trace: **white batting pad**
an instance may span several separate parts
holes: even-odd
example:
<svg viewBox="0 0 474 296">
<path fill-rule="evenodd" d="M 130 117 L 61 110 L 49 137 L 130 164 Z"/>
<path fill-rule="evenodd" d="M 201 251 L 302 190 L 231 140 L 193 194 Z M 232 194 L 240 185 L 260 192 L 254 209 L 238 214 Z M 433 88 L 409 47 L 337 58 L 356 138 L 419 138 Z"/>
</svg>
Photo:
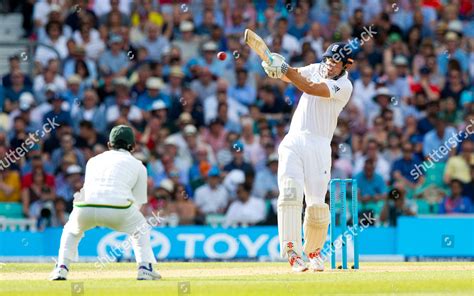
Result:
<svg viewBox="0 0 474 296">
<path fill-rule="evenodd" d="M 302 186 L 298 184 L 298 182 L 291 178 L 287 178 L 282 183 L 280 195 L 278 201 L 278 227 L 280 243 L 280 253 L 282 257 L 286 257 L 288 249 L 293 249 L 297 254 L 302 255 L 302 237 L 301 233 L 302 225 L 302 220 L 301 216 L 302 212 L 302 207 L 303 191 Z"/>
<path fill-rule="evenodd" d="M 306 255 L 308 255 L 313 252 L 323 247 L 327 237 L 328 226 L 330 222 L 330 213 L 328 205 L 325 203 L 321 204 L 316 204 L 307 207 L 305 213 L 305 217 L 303 227 L 305 244 L 304 242 L 304 251 Z"/>
</svg>

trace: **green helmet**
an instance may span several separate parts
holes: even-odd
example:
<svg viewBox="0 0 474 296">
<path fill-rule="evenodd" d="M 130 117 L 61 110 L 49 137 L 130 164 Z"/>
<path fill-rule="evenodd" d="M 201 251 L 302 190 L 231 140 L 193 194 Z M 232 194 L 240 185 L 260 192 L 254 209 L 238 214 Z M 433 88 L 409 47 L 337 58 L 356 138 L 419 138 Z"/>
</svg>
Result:
<svg viewBox="0 0 474 296">
<path fill-rule="evenodd" d="M 121 149 L 131 150 L 133 147 L 135 143 L 135 138 L 134 133 L 131 127 L 124 125 L 119 125 L 114 127 L 113 127 L 110 133 L 109 137 L 109 141 L 112 147 L 116 149 Z"/>
</svg>

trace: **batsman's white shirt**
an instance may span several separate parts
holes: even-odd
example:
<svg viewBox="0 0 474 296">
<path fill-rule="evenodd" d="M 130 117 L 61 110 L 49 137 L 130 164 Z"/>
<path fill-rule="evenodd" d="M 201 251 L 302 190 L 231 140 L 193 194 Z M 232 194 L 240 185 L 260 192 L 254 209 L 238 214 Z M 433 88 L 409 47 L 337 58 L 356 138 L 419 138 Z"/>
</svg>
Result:
<svg viewBox="0 0 474 296">
<path fill-rule="evenodd" d="M 324 98 L 303 93 L 292 118 L 289 134 L 305 134 L 323 137 L 331 140 L 333 136 L 337 123 L 338 117 L 340 113 L 349 100 L 353 89 L 352 84 L 348 78 L 347 72 L 337 80 L 320 78 L 319 70 L 320 64 L 318 63 L 297 69 L 302 76 L 316 83 L 324 82 L 328 86 L 330 93 L 330 98 Z"/>
<path fill-rule="evenodd" d="M 104 152 L 90 159 L 86 166 L 84 189 L 84 203 L 89 204 L 97 204 L 118 205 L 116 206 L 126 205 L 132 202 L 137 205 L 147 203 L 147 174 L 146 169 L 141 162 L 134 157 L 127 151 L 122 149 L 120 150 L 112 150 Z"/>
<path fill-rule="evenodd" d="M 352 84 L 348 78 L 347 72 L 336 80 L 322 78 L 319 72 L 320 63 L 316 63 L 298 69 L 302 76 L 316 83 L 325 82 L 330 92 L 330 98 L 324 98 L 303 93 L 291 121 L 290 129 L 279 147 L 279 178 L 280 188 L 284 188 L 283 184 L 285 177 L 290 177 L 300 182 L 304 189 L 307 204 L 323 203 L 330 177 L 331 161 L 331 150 L 330 143 L 337 125 L 338 117 L 344 107 L 349 101 L 352 91 Z"/>
</svg>

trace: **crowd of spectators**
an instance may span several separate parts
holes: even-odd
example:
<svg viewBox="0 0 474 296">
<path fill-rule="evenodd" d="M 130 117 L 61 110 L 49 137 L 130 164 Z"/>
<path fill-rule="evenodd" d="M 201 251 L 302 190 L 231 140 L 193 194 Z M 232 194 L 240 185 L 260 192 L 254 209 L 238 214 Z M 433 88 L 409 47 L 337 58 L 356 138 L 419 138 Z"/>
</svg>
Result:
<svg viewBox="0 0 474 296">
<path fill-rule="evenodd" d="M 348 1 L 255 1 L 203 0 L 189 1 L 151 0 L 69 1 L 41 0 L 23 6 L 25 38 L 38 42 L 33 57 L 25 57 L 23 52 L 12 55 L 0 89 L 0 202 L 22 203 L 24 217 L 36 218 L 43 226 L 61 226 L 72 208 L 73 194 L 82 187 L 85 165 L 88 159 L 106 150 L 108 134 L 112 126 L 126 123 L 136 130 L 137 144 L 134 154 L 148 169 L 149 202 L 144 210 L 146 216 L 158 211 L 168 218 L 170 224 L 207 224 L 217 217 L 229 225 L 276 224 L 278 146 L 288 129 L 292 111 L 296 108 L 301 92 L 293 86 L 265 76 L 258 57 L 243 44 L 242 35 L 245 28 L 251 28 L 265 39 L 272 51 L 282 54 L 292 66 L 297 67 L 320 61 L 325 48 L 334 41 L 350 41 L 356 63 L 350 74 L 354 87 L 351 100 L 342 113 L 332 143 L 332 178 L 356 178 L 359 183 L 359 207 L 362 214 L 369 213 L 375 217 L 377 225 L 396 225 L 396 218 L 401 215 L 472 213 L 474 169 L 474 26 L 472 1 L 407 1 L 352 0 Z M 34 73 L 23 72 L 25 63 L 34 63 Z M 226 60 L 217 59 L 217 52 L 227 52 Z"/>
</svg>

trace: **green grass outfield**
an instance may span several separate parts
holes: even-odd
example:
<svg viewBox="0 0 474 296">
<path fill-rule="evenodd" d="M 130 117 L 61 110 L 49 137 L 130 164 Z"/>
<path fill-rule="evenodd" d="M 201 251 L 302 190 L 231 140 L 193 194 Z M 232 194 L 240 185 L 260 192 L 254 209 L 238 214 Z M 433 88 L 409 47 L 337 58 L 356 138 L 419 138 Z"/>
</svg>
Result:
<svg viewBox="0 0 474 296">
<path fill-rule="evenodd" d="M 329 294 L 390 295 L 398 294 L 413 295 L 427 294 L 434 295 L 474 295 L 474 262 L 377 263 L 361 263 L 361 269 L 357 271 L 330 270 L 320 273 L 309 272 L 297 274 L 291 272 L 287 263 L 231 262 L 196 262 L 192 263 L 161 263 L 156 265 L 164 278 L 159 281 L 135 281 L 136 267 L 134 263 L 115 263 L 107 265 L 103 270 L 99 270 L 91 263 L 78 263 L 72 265 L 68 281 L 51 282 L 46 280 L 54 264 L 36 263 L 8 263 L 0 265 L 0 295 L 119 295 L 273 295 L 325 295 Z"/>
</svg>

